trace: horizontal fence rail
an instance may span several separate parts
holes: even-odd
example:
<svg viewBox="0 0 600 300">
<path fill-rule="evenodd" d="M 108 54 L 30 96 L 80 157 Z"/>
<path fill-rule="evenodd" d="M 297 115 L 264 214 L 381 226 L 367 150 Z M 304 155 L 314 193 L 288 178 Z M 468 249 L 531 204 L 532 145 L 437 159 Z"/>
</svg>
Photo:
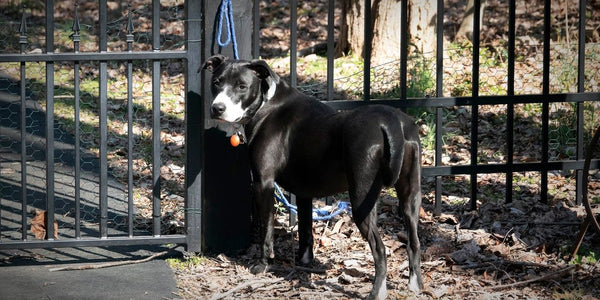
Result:
<svg viewBox="0 0 600 300">
<path fill-rule="evenodd" d="M 114 61 L 141 60 L 156 60 L 179 59 L 185 59 L 189 56 L 187 51 L 164 50 L 159 52 L 151 51 L 123 52 L 101 52 L 57 53 L 33 54 L 0 54 L 1 62 L 52 62 L 93 61 L 103 61 L 101 62 Z"/>
</svg>

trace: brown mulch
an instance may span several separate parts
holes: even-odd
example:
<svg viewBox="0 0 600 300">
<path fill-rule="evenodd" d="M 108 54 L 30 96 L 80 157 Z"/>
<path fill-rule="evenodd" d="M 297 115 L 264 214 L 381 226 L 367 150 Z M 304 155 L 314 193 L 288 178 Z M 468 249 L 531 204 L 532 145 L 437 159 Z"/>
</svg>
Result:
<svg viewBox="0 0 600 300">
<path fill-rule="evenodd" d="M 477 211 L 468 211 L 465 205 L 453 205 L 454 209 L 447 209 L 438 217 L 431 216 L 431 202 L 426 200 L 421 216 L 420 233 L 422 248 L 422 270 L 425 289 L 418 296 L 407 291 L 408 271 L 405 238 L 401 219 L 396 216 L 397 200 L 383 191 L 379 214 L 380 231 L 387 249 L 389 298 L 451 299 L 562 298 L 593 299 L 600 296 L 600 262 L 568 264 L 569 250 L 582 219 L 583 209 L 573 209 L 562 203 L 547 205 L 534 201 L 516 201 L 510 204 L 488 202 L 481 205 Z M 279 212 L 275 235 L 275 253 L 274 270 L 263 274 L 253 275 L 248 270 L 257 251 L 253 247 L 245 254 L 229 256 L 223 255 L 207 256 L 197 265 L 185 268 L 174 268 L 183 298 L 241 299 L 352 299 L 363 298 L 369 293 L 374 274 L 373 261 L 368 245 L 361 237 L 350 216 L 343 215 L 326 222 L 314 222 L 315 252 L 316 262 L 309 268 L 298 268 L 293 265 L 297 243 L 297 229 L 287 226 L 287 213 Z M 590 234 L 585 241 L 598 249 L 598 236 Z"/>
</svg>

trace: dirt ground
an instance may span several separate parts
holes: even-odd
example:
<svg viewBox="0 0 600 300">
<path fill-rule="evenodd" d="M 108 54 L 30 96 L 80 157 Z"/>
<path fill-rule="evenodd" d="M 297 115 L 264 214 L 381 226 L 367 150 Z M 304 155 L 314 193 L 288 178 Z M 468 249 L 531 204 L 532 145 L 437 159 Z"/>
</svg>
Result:
<svg viewBox="0 0 600 300">
<path fill-rule="evenodd" d="M 389 299 L 415 298 L 420 299 L 525 299 L 595 299 L 600 297 L 600 266 L 597 255 L 600 245 L 597 234 L 588 234 L 585 241 L 587 257 L 580 257 L 577 263 L 569 263 L 569 255 L 584 212 L 579 208 L 571 208 L 562 203 L 543 205 L 538 202 L 516 201 L 512 204 L 485 203 L 475 212 L 460 206 L 447 207 L 441 216 L 433 218 L 431 202 L 425 199 L 419 230 L 422 247 L 422 268 L 424 288 L 419 296 L 407 291 L 408 271 L 404 232 L 401 220 L 397 216 L 397 200 L 383 191 L 379 214 L 380 231 L 387 249 L 388 270 L 387 283 Z M 181 293 L 185 298 L 212 299 L 230 298 L 245 299 L 352 299 L 363 298 L 369 293 L 374 274 L 373 261 L 369 248 L 348 215 L 339 216 L 327 222 L 314 222 L 314 229 L 316 262 L 309 268 L 294 268 L 294 258 L 297 245 L 297 228 L 287 226 L 287 213 L 279 212 L 275 239 L 275 252 L 274 271 L 254 276 L 249 271 L 255 251 L 229 257 L 223 254 L 192 259 L 188 257 L 185 266 L 174 267 Z"/>
</svg>

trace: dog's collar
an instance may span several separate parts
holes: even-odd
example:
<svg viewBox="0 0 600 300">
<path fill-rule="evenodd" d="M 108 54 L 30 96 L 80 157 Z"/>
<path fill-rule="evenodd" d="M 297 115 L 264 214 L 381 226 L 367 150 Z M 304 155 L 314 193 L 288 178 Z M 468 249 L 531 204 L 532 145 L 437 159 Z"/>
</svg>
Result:
<svg viewBox="0 0 600 300">
<path fill-rule="evenodd" d="M 247 142 L 243 128 L 241 124 L 234 124 L 234 133 L 230 138 L 230 144 L 234 147 L 236 147 L 241 144 L 245 144 Z"/>
</svg>

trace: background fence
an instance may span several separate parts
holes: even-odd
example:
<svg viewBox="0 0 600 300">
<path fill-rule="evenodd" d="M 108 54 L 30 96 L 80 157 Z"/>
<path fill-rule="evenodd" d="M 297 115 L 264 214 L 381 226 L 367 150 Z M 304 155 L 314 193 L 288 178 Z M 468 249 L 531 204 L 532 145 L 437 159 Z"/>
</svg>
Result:
<svg viewBox="0 0 600 300">
<path fill-rule="evenodd" d="M 336 64 L 341 60 L 347 63 L 346 58 L 335 58 L 335 38 L 331 33 L 339 29 L 335 16 L 330 13 L 326 40 L 316 41 L 327 45 L 318 61 L 327 65 L 326 75 L 310 71 L 314 58 L 299 58 L 297 46 L 297 18 L 291 17 L 289 52 L 290 81 L 306 92 L 311 93 L 338 109 L 348 109 L 367 104 L 377 103 L 395 106 L 407 110 L 417 118 L 422 126 L 426 184 L 432 177 L 434 193 L 436 213 L 440 212 L 442 195 L 461 194 L 459 198 L 467 200 L 471 209 L 476 209 L 479 198 L 500 199 L 510 203 L 514 198 L 534 196 L 544 202 L 551 198 L 564 198 L 555 186 L 574 185 L 566 199 L 581 203 L 581 170 L 583 166 L 584 149 L 600 119 L 600 92 L 598 88 L 599 46 L 593 24 L 597 23 L 596 4 L 582 0 L 576 4 L 566 1 L 535 1 L 531 3 L 518 3 L 514 1 L 495 1 L 486 5 L 484 23 L 480 23 L 480 1 L 475 1 L 473 20 L 473 41 L 452 42 L 453 28 L 448 19 L 452 19 L 463 2 L 439 0 L 434 28 L 437 36 L 436 50 L 432 53 L 420 53 L 412 50 L 408 38 L 402 38 L 398 58 L 381 65 L 371 65 L 367 60 L 362 63 L 362 70 L 336 77 L 342 67 Z M 408 7 L 404 1 L 399 11 L 401 32 L 407 32 Z M 339 8 L 338 1 L 326 1 L 329 13 Z M 296 15 L 297 1 L 290 1 L 290 16 Z M 365 29 L 364 40 L 371 41 L 373 30 Z M 304 79 L 298 83 L 298 63 L 308 74 L 300 72 Z M 522 178 L 531 181 L 526 184 L 528 191 L 523 191 Z M 453 185 L 468 185 L 467 191 Z M 495 30 L 500 39 L 490 37 Z M 273 63 L 287 65 L 278 58 Z M 315 82 L 315 76 L 327 83 Z M 367 46 L 364 51 L 369 56 L 371 51 Z M 599 161 L 593 160 L 594 169 Z M 485 25 L 486 33 L 480 30 Z"/>
</svg>

